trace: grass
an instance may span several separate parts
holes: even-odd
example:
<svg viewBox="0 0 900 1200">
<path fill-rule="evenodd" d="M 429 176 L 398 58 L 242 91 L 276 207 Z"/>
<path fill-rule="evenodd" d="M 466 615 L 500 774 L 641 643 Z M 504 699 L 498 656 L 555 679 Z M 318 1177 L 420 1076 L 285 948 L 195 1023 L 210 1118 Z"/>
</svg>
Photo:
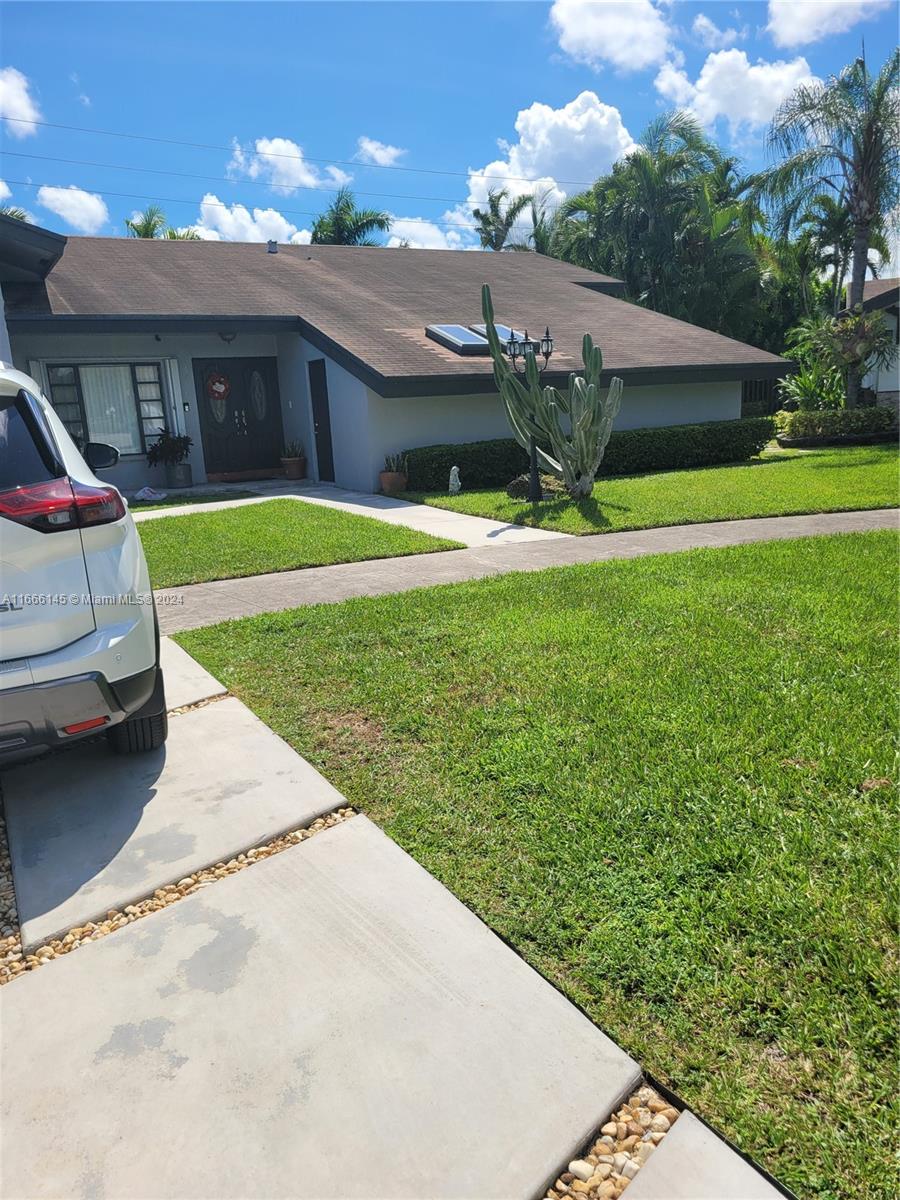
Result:
<svg viewBox="0 0 900 1200">
<path fill-rule="evenodd" d="M 897 541 L 890 531 L 760 544 L 550 570 L 257 617 L 179 635 L 179 641 L 399 842 L 657 1076 L 803 1197 L 894 1197 L 891 1137 L 895 1128 L 896 939 L 894 898 L 897 811 L 894 793 Z"/>
<path fill-rule="evenodd" d="M 577 503 L 565 498 L 535 505 L 508 498 L 504 489 L 464 492 L 455 498 L 442 493 L 418 493 L 406 497 L 439 507 L 507 522 L 547 528 L 573 534 L 586 534 L 751 517 L 887 507 L 898 504 L 898 456 L 894 446 L 869 446 L 800 451 L 767 450 L 760 458 L 741 465 L 602 479 L 595 486 L 592 497 Z"/>
<path fill-rule="evenodd" d="M 188 495 L 168 495 L 163 498 L 149 501 L 138 501 L 132 498 L 128 500 L 128 505 L 131 510 L 140 512 L 178 506 L 197 505 L 226 501 L 245 499 L 257 497 L 260 493 L 249 491 L 235 491 L 233 492 L 192 493 Z"/>
<path fill-rule="evenodd" d="M 315 566 L 460 548 L 458 543 L 371 518 L 297 500 L 282 499 L 210 512 L 153 519 L 138 525 L 153 587 L 166 587 Z"/>
</svg>

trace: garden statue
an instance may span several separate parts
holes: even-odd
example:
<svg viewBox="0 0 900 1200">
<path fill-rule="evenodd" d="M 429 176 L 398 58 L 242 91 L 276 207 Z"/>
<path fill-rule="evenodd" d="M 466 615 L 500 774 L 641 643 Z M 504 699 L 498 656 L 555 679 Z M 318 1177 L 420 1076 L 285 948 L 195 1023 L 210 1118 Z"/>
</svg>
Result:
<svg viewBox="0 0 900 1200">
<path fill-rule="evenodd" d="M 449 494 L 455 496 L 461 492 L 461 485 L 458 466 L 454 465 L 451 469 L 449 479 Z"/>
<path fill-rule="evenodd" d="M 494 367 L 494 377 L 516 439 L 528 452 L 534 438 L 539 466 L 563 480 L 570 496 L 577 499 L 590 496 L 621 401 L 623 386 L 621 378 L 613 377 L 605 394 L 601 390 L 602 353 L 586 332 L 582 341 L 583 377 L 571 372 L 565 394 L 552 386 L 541 386 L 540 374 L 531 345 L 526 344 L 524 383 L 509 362 L 494 325 L 494 314 L 489 286 L 482 287 L 482 309 Z M 563 425 L 561 417 L 567 418 L 568 431 Z"/>
</svg>

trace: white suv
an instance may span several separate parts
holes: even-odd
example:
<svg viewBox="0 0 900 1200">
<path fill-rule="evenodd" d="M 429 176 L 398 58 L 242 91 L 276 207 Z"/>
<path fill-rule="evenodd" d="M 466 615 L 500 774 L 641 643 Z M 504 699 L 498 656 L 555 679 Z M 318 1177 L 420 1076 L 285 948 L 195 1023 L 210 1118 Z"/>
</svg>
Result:
<svg viewBox="0 0 900 1200">
<path fill-rule="evenodd" d="M 105 731 L 113 750 L 125 754 L 157 748 L 166 740 L 167 725 L 162 672 L 159 665 L 159 633 L 146 563 L 135 525 L 119 491 L 92 473 L 117 463 L 118 450 L 102 443 L 88 443 L 81 454 L 34 380 L 0 362 L 0 762 L 33 754 Z"/>
</svg>

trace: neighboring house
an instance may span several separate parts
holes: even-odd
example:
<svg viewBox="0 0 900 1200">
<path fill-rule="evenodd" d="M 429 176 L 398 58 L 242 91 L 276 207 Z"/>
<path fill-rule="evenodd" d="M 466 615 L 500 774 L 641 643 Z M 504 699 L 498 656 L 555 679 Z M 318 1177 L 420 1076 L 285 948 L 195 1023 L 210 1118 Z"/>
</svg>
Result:
<svg viewBox="0 0 900 1200">
<path fill-rule="evenodd" d="M 869 280 L 864 283 L 863 310 L 868 311 L 883 310 L 886 321 L 893 332 L 895 345 L 900 343 L 898 332 L 898 307 L 900 303 L 900 278 L 896 278 Z M 895 356 L 894 362 L 889 367 L 875 368 L 864 377 L 863 386 L 875 392 L 878 405 L 900 408 L 900 357 Z"/>
<path fill-rule="evenodd" d="M 193 437 L 193 480 L 251 479 L 277 473 L 284 440 L 300 439 L 307 448 L 310 476 L 358 489 L 373 489 L 386 453 L 421 445 L 505 437 L 510 432 L 482 338 L 464 331 L 462 346 L 429 325 L 478 326 L 482 282 L 491 284 L 498 319 L 539 336 L 549 324 L 556 344 L 547 381 L 565 386 L 569 371 L 579 370 L 582 334 L 589 330 L 604 352 L 606 375 L 621 374 L 626 384 L 619 429 L 739 418 L 743 382 L 782 376 L 788 364 L 774 355 L 619 300 L 620 282 L 553 259 L 531 254 L 75 237 L 67 239 L 0 217 L 0 274 L 13 361 L 39 380 L 73 435 L 116 444 L 123 457 L 112 478 L 125 489 L 162 481 L 162 472 L 146 467 L 146 443 L 162 428 Z"/>
</svg>

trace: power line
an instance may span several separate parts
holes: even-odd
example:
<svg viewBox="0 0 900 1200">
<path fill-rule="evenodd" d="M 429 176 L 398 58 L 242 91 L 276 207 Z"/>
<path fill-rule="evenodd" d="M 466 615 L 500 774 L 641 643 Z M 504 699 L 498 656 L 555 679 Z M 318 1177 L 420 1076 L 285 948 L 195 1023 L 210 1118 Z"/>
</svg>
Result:
<svg viewBox="0 0 900 1200">
<path fill-rule="evenodd" d="M 103 188 L 97 188 L 104 196 L 169 204 L 184 204 L 196 207 L 200 203 L 195 199 L 177 198 L 143 194 L 114 192 Z M 452 228 L 479 230 L 479 225 L 418 217 L 409 217 L 397 216 L 396 222 L 421 223 Z M 47 187 L 65 191 L 69 189 L 64 185 L 26 180 L 6 179 L 6 184 L 37 188 Z M 282 215 L 318 218 L 322 213 L 309 210 L 293 210 L 280 208 L 275 211 Z M 239 204 L 230 205 L 217 201 L 203 201 L 207 206 L 231 210 Z M 240 204 L 245 210 L 247 205 Z"/>
<path fill-rule="evenodd" d="M 15 157 L 63 164 L 167 176 L 240 186 L 249 185 L 268 188 L 281 187 L 291 191 L 302 190 L 321 192 L 338 192 L 341 188 L 306 184 L 273 183 L 267 180 L 240 179 L 174 171 L 170 170 L 66 158 L 3 150 L 5 157 Z M 458 203 L 458 198 L 370 192 L 354 189 L 355 195 L 407 201 L 447 203 L 452 204 Z"/>
<path fill-rule="evenodd" d="M 66 131 L 121 138 L 164 145 L 232 153 L 237 149 L 247 152 L 239 143 L 227 146 L 170 139 L 132 133 L 69 125 L 9 116 L 0 113 L 0 120 Z M 399 171 L 411 173 L 446 176 L 468 179 L 471 173 L 483 179 L 505 182 L 539 183 L 541 178 L 507 175 L 487 175 L 481 172 L 464 172 L 430 168 L 418 168 L 393 164 L 362 163 L 358 160 L 348 160 L 301 155 L 303 161 L 361 168 Z M 255 149 L 251 152 L 259 157 L 287 159 L 297 161 L 297 155 L 271 151 L 260 151 Z M 567 187 L 586 188 L 593 185 L 589 181 L 557 180 L 556 182 Z"/>
</svg>

